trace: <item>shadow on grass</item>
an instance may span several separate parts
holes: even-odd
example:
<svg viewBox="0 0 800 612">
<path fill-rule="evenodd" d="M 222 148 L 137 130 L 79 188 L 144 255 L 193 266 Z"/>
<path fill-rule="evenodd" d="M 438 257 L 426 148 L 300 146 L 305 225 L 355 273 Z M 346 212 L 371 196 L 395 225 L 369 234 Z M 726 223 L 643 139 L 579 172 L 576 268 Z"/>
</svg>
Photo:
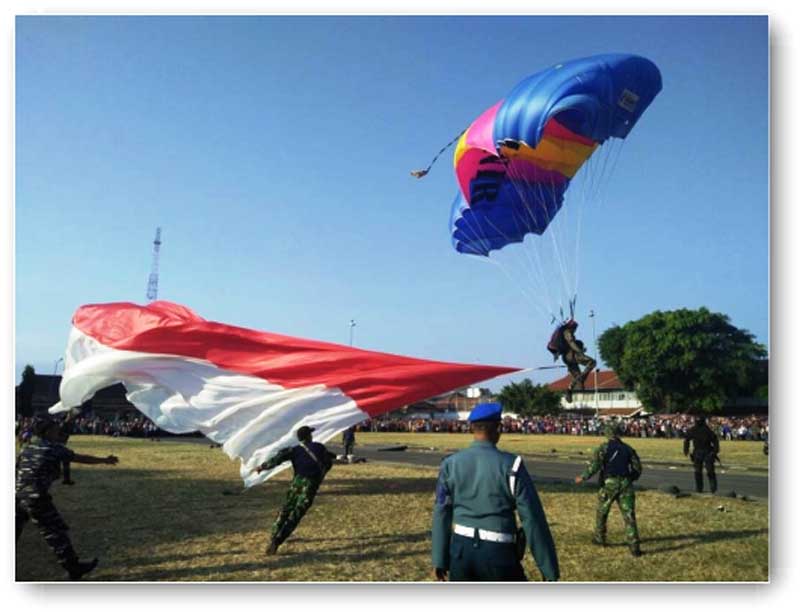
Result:
<svg viewBox="0 0 800 612">
<path fill-rule="evenodd" d="M 102 579 L 112 581 L 156 581 L 160 580 L 179 581 L 185 578 L 196 580 L 224 580 L 224 575 L 240 572 L 262 571 L 266 574 L 262 580 L 269 580 L 269 571 L 299 567 L 307 568 L 315 564 L 337 564 L 360 563 L 365 561 L 385 559 L 390 555 L 393 560 L 405 557 L 419 556 L 419 550 L 410 550 L 404 551 L 388 550 L 382 546 L 367 550 L 350 546 L 334 549 L 327 549 L 323 551 L 283 552 L 271 557 L 263 556 L 263 561 L 251 561 L 202 567 L 174 568 L 167 570 L 156 570 L 122 574 L 106 574 Z M 353 576 L 351 580 L 358 580 L 358 576 Z"/>
<path fill-rule="evenodd" d="M 642 538 L 641 543 L 647 554 L 656 554 L 690 548 L 700 544 L 712 544 L 718 542 L 736 540 L 767 534 L 769 530 L 765 528 L 759 529 L 719 531 L 702 532 L 687 534 L 670 535 Z M 673 545 L 654 548 L 647 545 L 655 543 L 676 543 Z M 626 544 L 613 544 L 610 546 L 626 546 Z"/>
</svg>

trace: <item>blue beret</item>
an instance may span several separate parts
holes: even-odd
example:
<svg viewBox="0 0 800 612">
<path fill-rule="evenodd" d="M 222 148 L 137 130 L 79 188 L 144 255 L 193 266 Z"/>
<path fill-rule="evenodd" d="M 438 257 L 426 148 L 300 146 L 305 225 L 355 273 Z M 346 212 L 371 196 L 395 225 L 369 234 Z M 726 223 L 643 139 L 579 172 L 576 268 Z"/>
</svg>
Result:
<svg viewBox="0 0 800 612">
<path fill-rule="evenodd" d="M 501 421 L 502 406 L 498 403 L 483 403 L 475 406 L 468 418 L 469 422 L 488 421 Z"/>
</svg>

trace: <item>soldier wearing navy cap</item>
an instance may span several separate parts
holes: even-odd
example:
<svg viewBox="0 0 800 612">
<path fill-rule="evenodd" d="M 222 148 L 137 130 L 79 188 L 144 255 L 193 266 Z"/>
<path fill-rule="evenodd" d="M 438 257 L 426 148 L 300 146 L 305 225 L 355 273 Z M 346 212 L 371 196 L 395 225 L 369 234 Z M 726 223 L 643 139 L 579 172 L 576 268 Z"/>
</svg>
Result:
<svg viewBox="0 0 800 612">
<path fill-rule="evenodd" d="M 324 445 L 313 441 L 312 437 L 313 427 L 303 426 L 297 430 L 298 445 L 283 449 L 270 459 L 255 469 L 259 472 L 272 469 L 287 461 L 291 461 L 295 473 L 290 485 L 286 500 L 273 525 L 271 539 L 266 551 L 266 555 L 274 555 L 281 544 L 289 537 L 313 503 L 320 484 L 331 467 L 335 455 L 329 452 Z"/>
<path fill-rule="evenodd" d="M 471 446 L 445 458 L 442 462 L 436 489 L 432 534 L 432 560 L 436 579 L 442 581 L 520 581 L 527 580 L 520 562 L 520 544 L 524 544 L 516 526 L 515 510 L 519 515 L 524 533 L 536 563 L 544 579 L 551 582 L 559 579 L 559 567 L 554 542 L 537 491 L 520 457 L 498 450 L 495 446 L 500 439 L 501 404 L 479 404 L 469 416 L 474 439 Z"/>
</svg>

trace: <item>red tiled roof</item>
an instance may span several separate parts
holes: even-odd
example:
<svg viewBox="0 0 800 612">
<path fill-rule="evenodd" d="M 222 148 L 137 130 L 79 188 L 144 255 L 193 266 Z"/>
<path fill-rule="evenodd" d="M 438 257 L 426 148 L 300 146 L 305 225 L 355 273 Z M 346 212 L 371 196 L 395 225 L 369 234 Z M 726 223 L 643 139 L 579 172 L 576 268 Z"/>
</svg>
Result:
<svg viewBox="0 0 800 612">
<path fill-rule="evenodd" d="M 623 390 L 624 386 L 619 379 L 614 371 L 610 370 L 597 370 L 597 390 L 611 391 L 616 390 Z M 549 384 L 548 387 L 553 391 L 566 391 L 571 381 L 571 377 L 567 375 Z M 595 373 L 591 371 L 585 382 L 585 391 L 595 391 Z"/>
</svg>

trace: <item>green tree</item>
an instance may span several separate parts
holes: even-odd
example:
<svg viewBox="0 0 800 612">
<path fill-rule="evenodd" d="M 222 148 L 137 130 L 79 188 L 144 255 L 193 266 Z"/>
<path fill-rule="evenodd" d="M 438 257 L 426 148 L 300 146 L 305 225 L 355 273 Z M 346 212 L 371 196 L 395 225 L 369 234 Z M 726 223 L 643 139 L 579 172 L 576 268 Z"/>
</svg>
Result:
<svg viewBox="0 0 800 612">
<path fill-rule="evenodd" d="M 689 411 L 700 412 L 714 412 L 720 410 L 727 399 L 743 394 L 752 394 L 761 381 L 766 351 L 748 331 L 735 328 L 726 315 L 702 308 L 695 310 L 657 311 L 622 326 L 615 326 L 605 331 L 598 340 L 599 350 L 604 361 L 613 368 L 625 386 L 634 389 L 644 405 L 652 409 L 667 412 Z"/>
<path fill-rule="evenodd" d="M 555 414 L 560 411 L 560 394 L 553 391 L 544 385 L 534 385 L 531 380 L 526 378 L 519 383 L 511 383 L 503 387 L 497 397 L 505 410 L 516 413 L 523 417 L 531 417 L 537 415 L 546 415 Z"/>
</svg>

